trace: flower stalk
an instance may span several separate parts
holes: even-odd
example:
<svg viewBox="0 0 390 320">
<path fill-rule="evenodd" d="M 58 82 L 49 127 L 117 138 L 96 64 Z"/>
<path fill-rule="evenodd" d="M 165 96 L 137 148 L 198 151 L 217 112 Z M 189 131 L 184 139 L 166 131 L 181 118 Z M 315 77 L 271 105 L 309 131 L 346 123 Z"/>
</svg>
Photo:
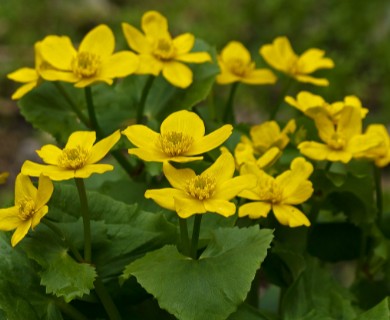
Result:
<svg viewBox="0 0 390 320">
<path fill-rule="evenodd" d="M 97 120 L 93 100 L 91 87 L 89 86 L 88 86 L 84 89 L 87 106 L 88 113 L 91 125 L 94 131 L 96 131 L 98 137 L 100 140 L 103 136 L 103 134 Z"/>
<path fill-rule="evenodd" d="M 75 178 L 75 180 L 80 199 L 81 213 L 83 219 L 84 241 L 84 259 L 87 263 L 91 262 L 92 255 L 91 242 L 91 235 L 90 218 L 87 198 L 85 186 L 83 178 Z"/>
<path fill-rule="evenodd" d="M 190 255 L 191 258 L 195 259 L 199 258 L 197 256 L 199 237 L 200 233 L 200 229 L 202 217 L 204 215 L 200 214 L 195 215 L 192 236 L 191 240 Z"/>
<path fill-rule="evenodd" d="M 99 277 L 97 277 L 94 283 L 95 291 L 103 305 L 110 320 L 121 320 L 122 318 L 117 308 L 102 281 Z"/>
<path fill-rule="evenodd" d="M 375 195 L 376 199 L 377 215 L 377 222 L 380 223 L 382 219 L 383 209 L 383 197 L 382 184 L 381 173 L 381 169 L 374 164 L 376 163 L 373 163 L 373 167 L 375 184 Z"/>
<path fill-rule="evenodd" d="M 189 255 L 189 251 L 190 247 L 189 241 L 188 230 L 187 219 L 184 219 L 179 217 L 180 237 L 180 248 L 183 254 L 184 253 L 185 255 Z"/>
<path fill-rule="evenodd" d="M 239 83 L 237 82 L 236 82 L 232 84 L 229 95 L 228 99 L 224 112 L 223 119 L 224 123 L 229 123 L 234 125 L 235 123 L 235 118 L 233 104 L 237 89 Z"/>
<path fill-rule="evenodd" d="M 147 79 L 147 80 L 144 87 L 142 91 L 140 102 L 138 106 L 136 117 L 136 122 L 137 124 L 141 124 L 143 123 L 144 111 L 147 98 L 154 81 L 155 77 L 154 75 L 150 75 Z"/>
</svg>

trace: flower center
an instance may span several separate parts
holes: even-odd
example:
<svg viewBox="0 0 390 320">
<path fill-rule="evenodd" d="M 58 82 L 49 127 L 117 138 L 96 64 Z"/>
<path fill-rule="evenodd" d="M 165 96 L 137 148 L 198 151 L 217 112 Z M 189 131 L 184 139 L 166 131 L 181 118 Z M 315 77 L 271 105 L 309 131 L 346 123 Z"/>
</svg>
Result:
<svg viewBox="0 0 390 320">
<path fill-rule="evenodd" d="M 243 77 L 251 70 L 254 68 L 254 64 L 252 63 L 245 63 L 243 60 L 239 59 L 233 59 L 229 61 L 228 64 L 232 73 L 238 76 Z"/>
<path fill-rule="evenodd" d="M 260 199 L 264 201 L 271 202 L 272 204 L 281 203 L 283 198 L 283 194 L 281 188 L 276 184 L 275 180 L 270 180 L 268 181 L 263 181 L 262 186 L 260 193 Z"/>
<path fill-rule="evenodd" d="M 164 153 L 170 156 L 177 156 L 187 152 L 193 143 L 194 139 L 190 136 L 186 134 L 181 132 L 172 131 L 160 135 L 158 142 L 161 148 Z"/>
<path fill-rule="evenodd" d="M 101 64 L 100 57 L 93 53 L 87 52 L 79 52 L 72 62 L 72 68 L 75 75 L 81 78 L 87 78 L 92 77 L 96 75 L 99 69 Z"/>
<path fill-rule="evenodd" d="M 26 198 L 18 202 L 19 208 L 19 218 L 24 221 L 28 220 L 29 219 L 34 215 L 35 211 L 35 202 L 30 198 Z"/>
<path fill-rule="evenodd" d="M 191 179 L 186 182 L 186 190 L 188 194 L 195 198 L 199 200 L 203 200 L 208 199 L 212 196 L 215 190 L 216 184 L 216 179 L 207 175 L 199 175 Z"/>
<path fill-rule="evenodd" d="M 159 38 L 155 43 L 153 51 L 153 54 L 157 59 L 162 60 L 171 60 L 175 55 L 175 49 L 173 45 L 172 40 L 165 38 Z"/>
<path fill-rule="evenodd" d="M 337 133 L 334 133 L 331 137 L 331 138 L 327 144 L 333 149 L 337 150 L 341 150 L 345 148 L 346 144 L 346 141 L 344 137 Z"/>
<path fill-rule="evenodd" d="M 73 170 L 82 168 L 86 163 L 89 155 L 89 152 L 79 146 L 75 147 L 77 148 L 71 148 L 62 150 L 62 154 L 59 156 L 58 161 L 58 166 L 65 169 L 71 169 Z"/>
</svg>

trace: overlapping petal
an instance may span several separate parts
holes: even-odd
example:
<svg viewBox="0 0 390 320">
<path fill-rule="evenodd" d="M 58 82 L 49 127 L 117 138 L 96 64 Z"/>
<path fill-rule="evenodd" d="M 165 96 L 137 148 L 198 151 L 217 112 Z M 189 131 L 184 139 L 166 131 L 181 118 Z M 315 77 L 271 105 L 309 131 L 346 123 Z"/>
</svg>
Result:
<svg viewBox="0 0 390 320">
<path fill-rule="evenodd" d="M 267 202 L 264 202 L 257 201 L 253 202 L 247 203 L 241 206 L 240 207 L 238 211 L 238 216 L 241 217 L 247 216 L 252 219 L 258 219 L 261 217 L 267 217 L 267 216 L 271 209 L 271 204 Z"/>
<path fill-rule="evenodd" d="M 199 139 L 203 137 L 205 133 L 205 128 L 203 120 L 199 117 L 196 113 L 185 110 L 181 110 L 173 113 L 168 116 L 161 124 L 160 129 L 161 135 L 170 132 L 178 132 L 192 136 L 195 140 Z"/>
<path fill-rule="evenodd" d="M 182 63 L 175 61 L 168 61 L 170 62 L 165 62 L 162 69 L 162 73 L 165 78 L 172 84 L 180 88 L 187 88 L 192 83 L 193 75 L 191 69 Z"/>
<path fill-rule="evenodd" d="M 114 51 L 115 47 L 115 38 L 113 33 L 109 27 L 105 25 L 99 25 L 87 33 L 81 42 L 78 51 L 81 52 L 86 52 L 94 54 L 100 57 L 102 60 L 107 59 L 111 56 Z"/>
<path fill-rule="evenodd" d="M 150 44 L 146 37 L 139 30 L 127 23 L 122 23 L 122 29 L 126 40 L 130 48 L 139 53 L 150 53 L 152 49 L 151 48 Z"/>
<path fill-rule="evenodd" d="M 272 209 L 278 221 L 282 224 L 291 227 L 308 226 L 312 225 L 308 219 L 300 210 L 295 207 L 289 205 L 277 204 L 272 206 Z"/>
</svg>

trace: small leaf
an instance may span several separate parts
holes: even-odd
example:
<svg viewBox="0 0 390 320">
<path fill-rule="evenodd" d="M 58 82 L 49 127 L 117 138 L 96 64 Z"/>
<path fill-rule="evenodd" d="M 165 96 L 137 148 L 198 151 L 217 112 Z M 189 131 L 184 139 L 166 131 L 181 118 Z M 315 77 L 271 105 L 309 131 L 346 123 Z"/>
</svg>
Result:
<svg viewBox="0 0 390 320">
<path fill-rule="evenodd" d="M 131 276 L 135 276 L 140 284 L 157 299 L 160 306 L 180 319 L 207 319 L 211 320 L 218 319 L 226 319 L 244 300 L 249 290 L 257 269 L 259 268 L 267 253 L 267 249 L 272 239 L 272 230 L 259 230 L 257 226 L 249 228 L 221 228 L 214 231 L 209 245 L 197 261 L 180 254 L 174 246 L 166 246 L 158 250 L 149 253 L 127 266 L 121 278 L 123 282 Z"/>
<path fill-rule="evenodd" d="M 359 315 L 355 320 L 374 320 L 372 319 L 379 320 L 386 320 L 390 319 L 389 298 L 386 298 L 383 300 L 378 304 L 369 310 Z"/>
</svg>

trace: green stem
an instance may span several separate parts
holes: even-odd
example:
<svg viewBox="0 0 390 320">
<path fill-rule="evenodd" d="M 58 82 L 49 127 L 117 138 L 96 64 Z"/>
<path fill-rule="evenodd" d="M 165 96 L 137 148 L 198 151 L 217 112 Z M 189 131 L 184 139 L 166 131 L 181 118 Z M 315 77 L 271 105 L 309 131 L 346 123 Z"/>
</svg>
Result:
<svg viewBox="0 0 390 320">
<path fill-rule="evenodd" d="M 189 239 L 188 232 L 187 219 L 184 219 L 179 217 L 180 235 L 181 240 L 180 243 L 181 250 L 185 255 L 189 255 Z"/>
<path fill-rule="evenodd" d="M 120 320 L 121 316 L 109 293 L 103 283 L 99 277 L 97 277 L 94 283 L 95 291 L 103 305 L 110 320 Z"/>
<path fill-rule="evenodd" d="M 55 304 L 61 311 L 72 319 L 77 320 L 87 320 L 88 318 L 86 317 L 71 305 L 67 303 L 60 299 L 54 299 L 54 302 Z"/>
<path fill-rule="evenodd" d="M 97 132 L 96 133 L 98 140 L 100 140 L 104 138 L 103 133 L 98 123 L 94 107 L 92 94 L 91 87 L 85 87 L 85 94 L 87 105 L 88 112 L 92 127 L 92 129 Z M 109 152 L 112 154 L 112 155 L 127 173 L 131 178 L 132 176 L 133 168 L 124 155 L 118 150 Z"/>
<path fill-rule="evenodd" d="M 383 197 L 382 184 L 381 173 L 381 169 L 378 167 L 373 163 L 373 167 L 375 183 L 376 202 L 377 212 L 377 222 L 381 224 L 383 212 Z"/>
<path fill-rule="evenodd" d="M 76 114 L 80 120 L 83 124 L 90 128 L 90 124 L 88 119 L 81 111 L 71 98 L 62 85 L 58 82 L 53 82 L 57 89 L 62 95 L 72 109 Z"/>
<path fill-rule="evenodd" d="M 136 116 L 136 122 L 137 124 L 141 124 L 143 121 L 144 111 L 147 97 L 150 90 L 152 86 L 155 76 L 151 75 L 150 75 L 147 80 L 145 85 L 142 91 L 140 103 L 139 103 Z"/>
<path fill-rule="evenodd" d="M 293 78 L 289 78 L 285 85 L 281 91 L 278 101 L 275 104 L 275 108 L 271 109 L 270 116 L 269 120 L 274 120 L 280 108 L 284 101 L 284 98 L 289 90 L 293 82 Z"/>
<path fill-rule="evenodd" d="M 193 228 L 192 236 L 191 240 L 190 257 L 194 258 L 192 259 L 197 259 L 198 242 L 199 240 L 200 229 L 202 217 L 203 215 L 201 214 L 197 214 L 199 215 L 195 215 L 194 223 Z"/>
<path fill-rule="evenodd" d="M 68 241 L 62 231 L 54 224 L 45 218 L 40 221 L 44 224 L 61 238 L 62 242 L 63 240 L 67 246 L 68 246 L 74 257 L 78 262 L 84 262 L 84 260 L 80 253 L 79 252 L 73 245 L 73 244 Z"/>
<path fill-rule="evenodd" d="M 223 119 L 224 123 L 228 123 L 235 124 L 235 118 L 233 104 L 234 99 L 237 89 L 239 83 L 238 82 L 234 82 L 231 87 L 227 103 L 225 108 L 224 113 Z"/>
<path fill-rule="evenodd" d="M 81 178 L 75 178 L 76 185 L 78 190 L 80 201 L 81 210 L 81 214 L 83 219 L 84 237 L 84 260 L 88 263 L 92 262 L 91 261 L 92 254 L 91 243 L 91 234 L 90 219 L 86 191 L 83 179 Z"/>
<path fill-rule="evenodd" d="M 85 87 L 85 95 L 87 106 L 88 113 L 91 124 L 92 127 L 94 131 L 96 131 L 98 139 L 102 139 L 103 138 L 103 134 L 98 123 L 95 111 L 92 95 L 92 91 L 90 86 L 86 86 L 88 87 Z"/>
</svg>

